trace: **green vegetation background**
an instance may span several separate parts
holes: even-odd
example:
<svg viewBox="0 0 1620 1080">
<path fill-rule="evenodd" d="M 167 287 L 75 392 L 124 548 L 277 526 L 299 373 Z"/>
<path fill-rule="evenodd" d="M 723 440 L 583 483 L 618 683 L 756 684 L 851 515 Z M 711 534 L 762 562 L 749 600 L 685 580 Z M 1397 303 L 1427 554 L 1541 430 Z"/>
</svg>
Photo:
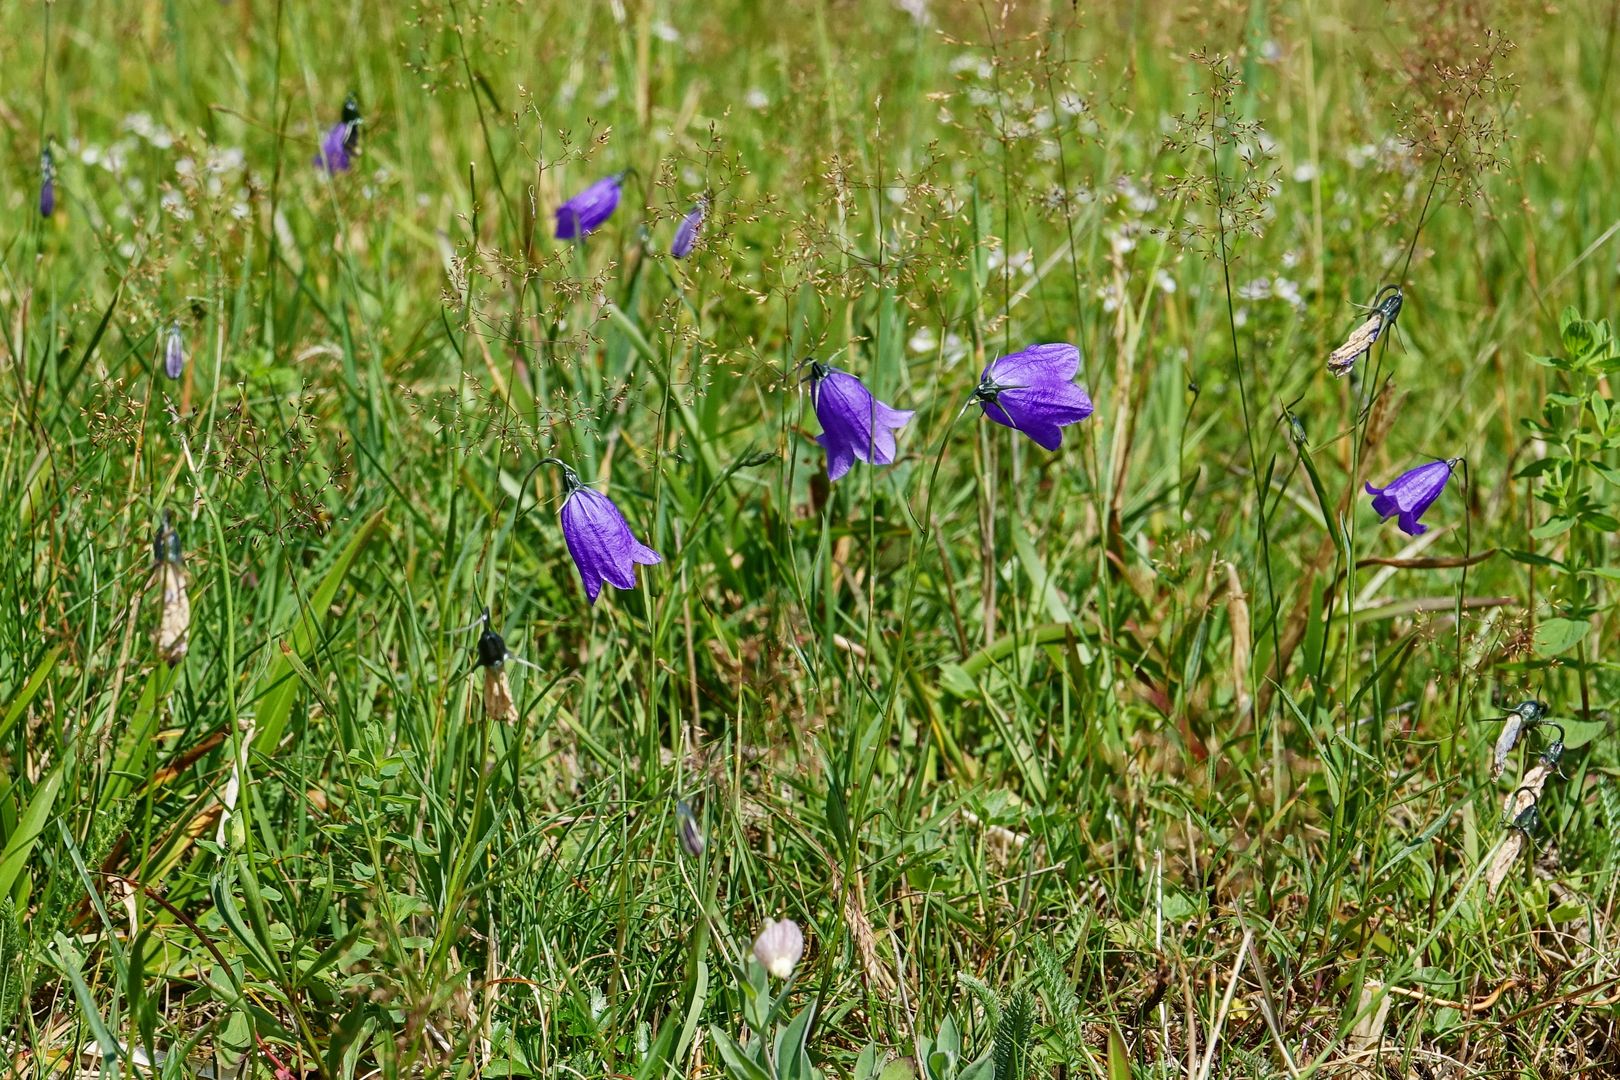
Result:
<svg viewBox="0 0 1620 1080">
<path fill-rule="evenodd" d="M 810 944 L 790 993 L 793 1011 L 817 1001 L 809 1056 L 837 1077 L 956 1025 L 968 1057 L 991 1047 L 998 1002 L 1027 1029 L 995 1075 L 1594 1074 L 1617 1066 L 1615 661 L 1616 349 L 1600 319 L 1617 308 L 1620 138 L 1613 119 L 1618 4 L 1296 2 L 1198 5 L 717 2 L 314 4 L 67 0 L 0 7 L 0 274 L 0 895 L 0 1018 L 18 1071 L 215 1067 L 330 1075 L 728 1075 L 708 1026 L 742 1037 L 748 942 L 767 916 L 800 921 Z M 1038 340 L 1079 343 L 1097 414 L 1050 454 L 961 408 L 985 361 Z M 827 486 L 798 360 L 832 361 L 915 416 L 897 462 Z M 588 607 L 556 524 L 558 478 L 539 457 L 559 455 L 613 496 L 665 562 Z M 1501 804 L 1553 733 L 1532 731 L 1493 781 L 1494 703 L 1545 699 L 1569 744 L 1526 854 L 1488 897 L 1487 863 L 1510 839 Z M 151 539 L 163 508 L 179 523 L 191 586 L 190 654 L 173 670 L 157 661 Z M 1378 524 L 1359 491 L 1434 456 L 1467 458 L 1417 539 Z M 514 652 L 515 723 L 486 724 L 466 626 L 486 604 Z M 550 240 L 553 209 L 568 194 L 614 170 L 636 170 L 613 221 L 577 248 Z M 1405 285 L 1402 320 L 1349 380 L 1322 366 L 1385 282 Z M 366 117 L 356 169 L 328 178 L 311 161 L 348 91 Z M 714 209 L 690 260 L 665 254 L 676 222 L 705 191 Z M 39 150 L 49 139 L 58 165 L 57 213 L 38 218 Z M 161 332 L 177 320 L 189 353 L 181 380 L 162 377 Z M 707 850 L 682 854 L 674 809 L 694 807 Z"/>
</svg>

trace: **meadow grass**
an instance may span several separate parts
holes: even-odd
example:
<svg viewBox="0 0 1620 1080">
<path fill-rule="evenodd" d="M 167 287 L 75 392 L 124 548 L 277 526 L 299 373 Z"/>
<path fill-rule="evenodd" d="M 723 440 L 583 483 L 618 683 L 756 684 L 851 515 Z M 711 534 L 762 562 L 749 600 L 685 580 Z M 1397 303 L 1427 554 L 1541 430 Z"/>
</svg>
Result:
<svg viewBox="0 0 1620 1080">
<path fill-rule="evenodd" d="M 3 6 L 0 477 L 0 1034 L 15 1074 L 374 1076 L 1082 1077 L 1620 1075 L 1620 760 L 1614 736 L 1620 353 L 1603 321 L 1620 306 L 1620 138 L 1614 124 L 1616 3 L 1307 0 L 1202 6 L 641 0 L 578 4 L 61 1 Z M 1046 340 L 1078 344 L 1095 411 L 1051 454 L 964 406 L 987 361 Z M 895 462 L 828 483 L 801 360 L 835 363 L 912 418 Z M 557 522 L 563 481 L 550 456 L 611 497 L 663 561 L 589 605 Z M 1464 458 L 1416 538 L 1378 521 L 1363 490 L 1435 458 Z M 552 239 L 554 209 L 593 180 L 630 169 L 617 213 L 581 245 Z M 166 510 L 183 547 L 189 614 L 183 659 L 160 657 L 166 571 L 152 549 Z M 1383 284 L 1403 289 L 1400 319 L 1344 379 L 1324 367 Z M 487 716 L 475 621 L 484 608 L 509 647 L 514 719 Z M 769 979 L 748 952 L 766 918 L 797 921 L 808 947 L 790 982 Z M 314 160 L 349 91 L 364 117 L 353 169 L 328 175 Z M 1529 699 L 1549 708 L 1492 775 L 1500 715 Z M 679 219 L 705 194 L 711 209 L 691 257 L 667 254 Z M 55 160 L 55 212 L 39 215 L 40 152 Z M 182 376 L 163 372 L 172 324 L 187 349 Z"/>
</svg>

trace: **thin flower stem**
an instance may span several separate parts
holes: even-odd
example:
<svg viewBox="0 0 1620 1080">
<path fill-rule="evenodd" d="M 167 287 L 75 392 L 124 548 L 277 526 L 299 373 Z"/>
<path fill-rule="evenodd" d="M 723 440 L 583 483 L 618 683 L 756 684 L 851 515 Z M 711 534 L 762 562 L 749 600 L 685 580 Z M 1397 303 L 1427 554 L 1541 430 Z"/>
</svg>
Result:
<svg viewBox="0 0 1620 1080">
<path fill-rule="evenodd" d="M 1238 384 L 1251 476 L 1255 491 L 1258 532 L 1263 570 L 1266 582 L 1273 660 L 1273 677 L 1278 687 L 1282 685 L 1280 634 L 1277 617 L 1277 597 L 1272 568 L 1265 482 L 1259 467 L 1247 386 L 1237 332 L 1226 232 L 1217 137 L 1212 133 L 1210 141 L 1213 180 L 1216 190 L 1215 209 L 1220 250 L 1220 256 L 1235 376 Z M 1260 718 L 1255 717 L 1255 734 L 1258 739 L 1261 729 Z"/>
</svg>

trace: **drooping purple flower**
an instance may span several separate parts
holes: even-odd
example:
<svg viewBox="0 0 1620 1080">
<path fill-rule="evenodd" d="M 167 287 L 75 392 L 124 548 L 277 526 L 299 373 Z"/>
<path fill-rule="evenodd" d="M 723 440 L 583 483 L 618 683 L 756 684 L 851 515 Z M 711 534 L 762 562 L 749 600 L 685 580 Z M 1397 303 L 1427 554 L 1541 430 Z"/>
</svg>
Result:
<svg viewBox="0 0 1620 1080">
<path fill-rule="evenodd" d="M 340 120 L 329 129 L 322 138 L 320 149 L 314 161 L 315 165 L 331 174 L 349 171 L 359 150 L 359 134 L 362 121 L 355 96 L 351 94 L 345 98 Z"/>
<path fill-rule="evenodd" d="M 56 199 L 55 183 L 56 175 L 53 153 L 48 145 L 41 150 L 40 163 L 41 182 L 39 200 L 39 211 L 42 218 L 50 218 L 54 212 Z"/>
<path fill-rule="evenodd" d="M 1410 469 L 1382 488 L 1375 487 L 1369 482 L 1365 483 L 1365 491 L 1373 497 L 1372 506 L 1382 521 L 1396 515 L 1399 529 L 1411 536 L 1419 536 L 1428 530 L 1419 519 L 1443 492 L 1454 469 L 1461 459 L 1455 458 L 1448 460 L 1438 460 Z"/>
<path fill-rule="evenodd" d="M 560 516 L 565 542 L 577 567 L 590 602 L 594 605 L 605 581 L 622 591 L 635 587 L 634 564 L 653 565 L 663 561 L 659 554 L 636 540 L 623 514 L 609 497 L 586 487 L 572 470 L 564 466 L 564 481 L 567 494 Z"/>
<path fill-rule="evenodd" d="M 582 239 L 605 223 L 615 210 L 620 200 L 623 173 L 617 173 L 597 181 L 563 203 L 556 211 L 556 238 L 560 240 Z"/>
<path fill-rule="evenodd" d="M 914 411 L 897 410 L 875 398 L 857 377 L 826 364 L 811 362 L 810 369 L 812 403 L 824 432 L 815 440 L 826 449 L 829 481 L 836 481 L 848 472 L 856 459 L 875 465 L 892 464 L 896 452 L 895 431 L 911 419 Z"/>
<path fill-rule="evenodd" d="M 1062 444 L 1061 427 L 1084 420 L 1093 413 L 1093 404 L 1084 388 L 1073 382 L 1079 367 L 1079 349 L 1067 343 L 1036 344 L 993 361 L 984 370 L 974 396 L 990 420 L 1020 431 L 1049 452 L 1057 450 Z"/>
<path fill-rule="evenodd" d="M 186 360 L 183 339 L 179 322 L 172 322 L 168 329 L 166 337 L 164 353 L 164 366 L 166 375 L 171 379 L 179 379 L 183 372 Z"/>
<path fill-rule="evenodd" d="M 677 229 L 670 250 L 671 255 L 678 259 L 685 259 L 692 251 L 699 230 L 703 223 L 708 207 L 707 200 L 701 197 L 691 211 L 686 215 Z"/>
</svg>

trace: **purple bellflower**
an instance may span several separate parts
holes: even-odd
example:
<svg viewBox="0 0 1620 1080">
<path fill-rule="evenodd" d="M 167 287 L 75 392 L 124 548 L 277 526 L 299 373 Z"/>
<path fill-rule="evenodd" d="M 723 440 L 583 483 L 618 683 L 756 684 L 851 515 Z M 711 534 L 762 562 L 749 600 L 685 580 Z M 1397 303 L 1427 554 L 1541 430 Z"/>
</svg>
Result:
<svg viewBox="0 0 1620 1080">
<path fill-rule="evenodd" d="M 895 431 L 911 419 L 914 411 L 897 410 L 876 399 L 857 377 L 825 364 L 813 361 L 810 365 L 812 403 L 824 432 L 815 440 L 826 449 L 829 481 L 836 481 L 848 472 L 857 458 L 872 465 L 885 465 L 894 462 L 896 450 Z"/>
<path fill-rule="evenodd" d="M 560 240 L 580 240 L 603 225 L 616 209 L 620 199 L 622 182 L 625 174 L 620 172 L 599 180 L 564 202 L 556 211 L 556 238 Z"/>
<path fill-rule="evenodd" d="M 995 360 L 985 368 L 973 397 L 993 422 L 1020 431 L 1046 450 L 1056 451 L 1062 444 L 1061 427 L 1087 419 L 1093 412 L 1093 404 L 1084 388 L 1073 382 L 1081 361 L 1078 348 L 1067 343 L 1037 344 Z"/>
<path fill-rule="evenodd" d="M 56 201 L 56 193 L 55 189 L 56 173 L 53 153 L 48 145 L 41 150 L 40 163 L 41 184 L 39 198 L 39 211 L 42 218 L 50 218 L 54 212 Z"/>
<path fill-rule="evenodd" d="M 333 125 L 322 138 L 320 149 L 314 161 L 315 165 L 331 174 L 349 171 L 359 151 L 359 131 L 362 121 L 355 96 L 351 94 L 346 97 L 339 122 Z"/>
<path fill-rule="evenodd" d="M 633 589 L 635 585 L 634 564 L 651 565 L 661 563 L 661 555 L 636 540 L 623 514 L 609 497 L 585 486 L 572 469 L 548 458 L 563 467 L 566 496 L 560 515 L 565 542 L 578 570 L 590 602 L 594 605 L 605 582 L 621 590 Z"/>
<path fill-rule="evenodd" d="M 166 375 L 171 379 L 179 379 L 183 372 L 186 358 L 181 328 L 179 322 L 172 322 L 167 332 L 164 351 L 164 366 Z"/>
<path fill-rule="evenodd" d="M 1419 519 L 1443 492 L 1451 475 L 1461 458 L 1438 460 L 1410 469 L 1381 489 L 1365 482 L 1366 492 L 1373 496 L 1372 506 L 1382 521 L 1396 515 L 1399 528 L 1409 536 L 1419 536 L 1428 530 Z"/>
<path fill-rule="evenodd" d="M 701 197 L 691 211 L 686 215 L 677 229 L 670 248 L 670 253 L 674 258 L 683 259 L 690 254 L 694 246 L 698 232 L 704 221 L 708 207 L 707 199 Z"/>
</svg>

